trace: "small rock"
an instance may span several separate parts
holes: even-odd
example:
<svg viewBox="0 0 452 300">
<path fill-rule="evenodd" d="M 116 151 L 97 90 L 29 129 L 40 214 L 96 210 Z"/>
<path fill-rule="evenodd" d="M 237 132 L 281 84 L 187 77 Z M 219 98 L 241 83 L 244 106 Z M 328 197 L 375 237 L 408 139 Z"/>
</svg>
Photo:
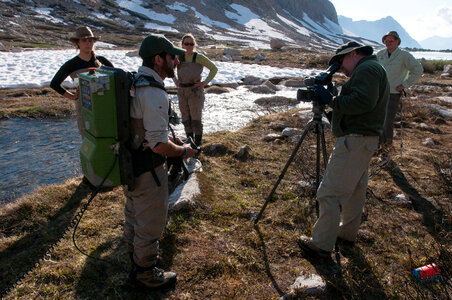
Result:
<svg viewBox="0 0 452 300">
<path fill-rule="evenodd" d="M 407 199 L 405 195 L 403 194 L 400 194 L 396 195 L 394 198 L 393 196 L 393 200 L 398 201 L 404 203 L 411 203 L 411 201 Z"/>
<path fill-rule="evenodd" d="M 230 88 L 237 89 L 240 85 L 236 82 L 233 82 L 229 83 L 222 83 L 217 85 L 223 87 L 227 88 Z"/>
<path fill-rule="evenodd" d="M 275 122 L 271 122 L 269 125 L 269 126 L 272 130 L 279 131 L 283 131 L 286 127 L 287 129 L 288 125 L 281 123 Z"/>
<path fill-rule="evenodd" d="M 277 106 L 294 105 L 300 102 L 295 99 L 281 96 L 272 96 L 274 97 L 270 97 L 260 98 L 255 100 L 254 103 L 263 106 L 273 107 Z"/>
<path fill-rule="evenodd" d="M 289 287 L 290 290 L 289 295 L 295 296 L 297 299 L 303 295 L 309 295 L 320 296 L 326 292 L 326 283 L 321 277 L 316 274 L 311 274 L 310 276 L 302 275 L 296 278 L 295 282 Z M 289 298 L 281 298 L 284 299 L 291 299 Z"/>
<path fill-rule="evenodd" d="M 233 60 L 231 56 L 229 55 L 223 55 L 221 59 L 223 62 L 231 62 Z"/>
<path fill-rule="evenodd" d="M 299 129 L 295 128 L 286 128 L 282 131 L 282 135 L 286 137 L 292 137 L 296 135 L 299 135 L 303 132 Z"/>
<path fill-rule="evenodd" d="M 6 49 L 4 45 L 0 42 L 0 51 L 6 51 Z"/>
<path fill-rule="evenodd" d="M 131 51 L 126 53 L 125 55 L 128 57 L 138 57 L 139 55 L 139 51 L 137 50 L 133 51 Z"/>
<path fill-rule="evenodd" d="M 442 118 L 437 118 L 435 121 L 435 125 L 445 125 L 448 123 Z"/>
<path fill-rule="evenodd" d="M 261 85 L 264 85 L 273 90 L 273 91 L 277 91 L 280 89 L 277 86 L 270 81 L 268 80 L 267 80 Z"/>
<path fill-rule="evenodd" d="M 264 81 L 264 79 L 253 76 L 248 76 L 242 79 L 243 83 L 243 84 L 248 85 L 259 85 L 263 83 Z"/>
<path fill-rule="evenodd" d="M 202 151 L 204 155 L 210 156 L 223 155 L 226 153 L 227 149 L 222 143 L 215 143 L 205 146 Z"/>
<path fill-rule="evenodd" d="M 289 79 L 291 80 L 286 80 L 281 83 L 283 85 L 287 87 L 304 87 L 305 85 L 304 80 L 300 79 Z"/>
<path fill-rule="evenodd" d="M 205 93 L 212 94 L 220 94 L 227 93 L 230 91 L 227 88 L 218 86 L 212 86 L 205 89 Z"/>
<path fill-rule="evenodd" d="M 264 137 L 264 141 L 269 142 L 283 138 L 282 137 L 282 136 L 278 134 L 271 133 Z"/>
<path fill-rule="evenodd" d="M 424 131 L 428 131 L 434 133 L 441 133 L 441 131 L 437 128 L 435 128 L 424 123 L 419 123 L 421 124 L 418 124 L 417 128 Z"/>
<path fill-rule="evenodd" d="M 264 85 L 258 85 L 260 86 L 255 86 L 251 88 L 250 87 L 250 91 L 254 93 L 267 94 L 275 94 L 276 92 L 270 88 Z"/>
<path fill-rule="evenodd" d="M 272 50 L 278 50 L 282 49 L 283 46 L 285 46 L 285 42 L 279 39 L 275 39 L 273 37 L 270 41 L 270 46 Z"/>
<path fill-rule="evenodd" d="M 434 139 L 430 138 L 427 138 L 421 143 L 425 146 L 433 147 L 433 146 L 437 145 L 437 144 Z"/>
<path fill-rule="evenodd" d="M 232 57 L 235 56 L 240 56 L 240 54 L 241 54 L 239 49 L 230 48 L 226 48 L 223 50 L 223 54 L 226 55 L 228 55 Z"/>
<path fill-rule="evenodd" d="M 250 156 L 250 154 L 251 148 L 247 145 L 243 145 L 245 146 L 242 146 L 236 156 L 237 159 L 243 162 L 247 160 Z"/>
</svg>

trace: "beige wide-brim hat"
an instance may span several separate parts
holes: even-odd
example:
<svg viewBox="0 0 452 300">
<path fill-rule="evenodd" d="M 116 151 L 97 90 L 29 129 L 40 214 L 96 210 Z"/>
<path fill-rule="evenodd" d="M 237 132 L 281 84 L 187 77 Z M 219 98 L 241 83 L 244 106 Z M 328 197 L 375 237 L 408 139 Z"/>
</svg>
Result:
<svg viewBox="0 0 452 300">
<path fill-rule="evenodd" d="M 330 59 L 329 64 L 330 65 L 341 60 L 342 57 L 349 53 L 353 51 L 353 50 L 362 49 L 363 54 L 368 55 L 372 55 L 373 51 L 373 47 L 366 45 L 362 45 L 356 42 L 352 41 L 340 46 L 336 51 L 336 54 Z"/>
<path fill-rule="evenodd" d="M 385 34 L 382 38 L 382 42 L 384 45 L 386 37 L 391 36 L 397 39 L 398 41 L 398 45 L 400 45 L 401 41 L 401 40 L 397 32 L 395 31 L 389 31 L 389 32 Z"/>
<path fill-rule="evenodd" d="M 88 26 L 83 26 L 77 28 L 74 35 L 70 37 L 70 41 L 75 44 L 78 40 L 87 38 L 91 38 L 95 41 L 99 40 L 100 38 L 100 36 L 94 36 L 93 32 L 91 30 Z"/>
</svg>

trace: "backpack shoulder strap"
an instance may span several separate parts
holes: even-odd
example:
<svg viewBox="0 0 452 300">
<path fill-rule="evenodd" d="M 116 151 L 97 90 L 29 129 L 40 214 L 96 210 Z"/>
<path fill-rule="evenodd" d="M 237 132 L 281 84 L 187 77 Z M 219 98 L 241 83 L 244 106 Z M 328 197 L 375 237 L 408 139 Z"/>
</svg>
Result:
<svg viewBox="0 0 452 300">
<path fill-rule="evenodd" d="M 158 88 L 163 90 L 166 91 L 164 85 L 157 81 L 154 77 L 146 75 L 141 74 L 139 77 L 134 80 L 133 85 L 136 88 L 141 87 L 145 87 L 149 86 Z"/>
<path fill-rule="evenodd" d="M 197 54 L 199 53 L 195 52 L 194 51 L 192 62 L 195 63 L 196 63 Z"/>
</svg>

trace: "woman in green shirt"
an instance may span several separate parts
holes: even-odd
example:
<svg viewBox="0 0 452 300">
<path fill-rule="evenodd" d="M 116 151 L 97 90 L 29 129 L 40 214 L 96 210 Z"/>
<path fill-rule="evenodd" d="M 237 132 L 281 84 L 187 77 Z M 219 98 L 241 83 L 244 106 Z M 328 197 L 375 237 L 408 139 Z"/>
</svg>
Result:
<svg viewBox="0 0 452 300">
<path fill-rule="evenodd" d="M 174 78 L 178 91 L 179 107 L 181 112 L 182 120 L 187 137 L 192 137 L 197 145 L 200 146 L 202 142 L 203 127 L 202 122 L 202 110 L 204 106 L 205 97 L 204 92 L 204 88 L 214 77 L 218 70 L 214 63 L 204 55 L 195 51 L 196 45 L 196 40 L 192 34 L 185 34 L 181 41 L 181 45 L 186 51 L 185 55 L 179 56 L 180 63 L 177 68 L 177 78 Z M 202 74 L 204 66 L 209 69 L 209 75 L 202 81 Z"/>
</svg>

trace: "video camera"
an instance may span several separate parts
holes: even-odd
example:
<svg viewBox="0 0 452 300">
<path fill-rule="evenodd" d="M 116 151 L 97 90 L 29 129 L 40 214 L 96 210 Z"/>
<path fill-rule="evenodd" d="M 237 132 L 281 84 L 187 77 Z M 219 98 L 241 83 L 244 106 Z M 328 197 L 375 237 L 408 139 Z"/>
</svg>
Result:
<svg viewBox="0 0 452 300">
<path fill-rule="evenodd" d="M 326 71 L 321 73 L 314 77 L 310 77 L 304 80 L 306 87 L 304 88 L 300 88 L 297 92 L 297 100 L 304 102 L 312 102 L 319 103 L 317 95 L 313 87 L 316 84 L 323 85 L 327 85 L 327 89 L 333 94 L 337 94 L 336 88 L 332 82 L 332 78 L 333 74 L 337 72 L 341 67 L 341 62 L 339 61 L 331 64 Z"/>
</svg>

